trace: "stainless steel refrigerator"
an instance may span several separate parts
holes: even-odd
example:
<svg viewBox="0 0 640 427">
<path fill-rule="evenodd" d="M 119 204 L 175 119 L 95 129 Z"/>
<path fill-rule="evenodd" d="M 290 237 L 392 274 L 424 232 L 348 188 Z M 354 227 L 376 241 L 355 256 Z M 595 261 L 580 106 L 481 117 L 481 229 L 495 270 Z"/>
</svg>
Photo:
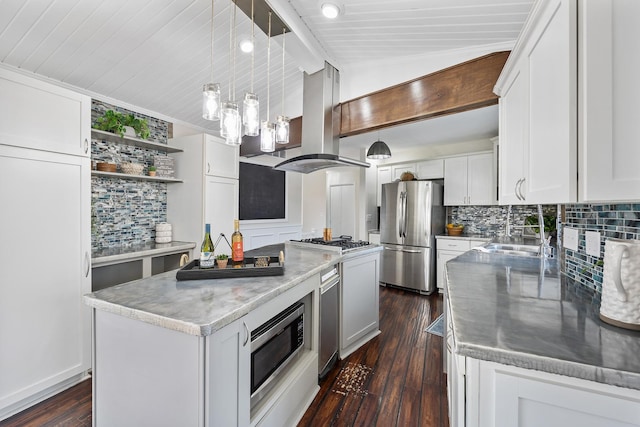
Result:
<svg viewBox="0 0 640 427">
<path fill-rule="evenodd" d="M 381 282 L 391 285 L 407 288 L 426 294 L 432 293 L 436 288 L 435 271 L 436 267 L 435 254 L 435 235 L 444 232 L 446 215 L 443 203 L 443 187 L 440 183 L 432 181 L 402 181 L 382 185 L 382 192 L 380 222 L 380 234 L 383 251 L 381 271 Z"/>
</svg>

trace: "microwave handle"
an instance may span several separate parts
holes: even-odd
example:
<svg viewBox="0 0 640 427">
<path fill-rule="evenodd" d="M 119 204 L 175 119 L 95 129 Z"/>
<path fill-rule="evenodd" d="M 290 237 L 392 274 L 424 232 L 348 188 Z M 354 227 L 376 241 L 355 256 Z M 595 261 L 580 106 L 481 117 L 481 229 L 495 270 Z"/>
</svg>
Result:
<svg viewBox="0 0 640 427">
<path fill-rule="evenodd" d="M 244 348 L 247 344 L 249 340 L 249 336 L 250 336 L 247 324 L 243 320 L 243 325 L 245 333 L 245 339 L 243 345 Z"/>
</svg>

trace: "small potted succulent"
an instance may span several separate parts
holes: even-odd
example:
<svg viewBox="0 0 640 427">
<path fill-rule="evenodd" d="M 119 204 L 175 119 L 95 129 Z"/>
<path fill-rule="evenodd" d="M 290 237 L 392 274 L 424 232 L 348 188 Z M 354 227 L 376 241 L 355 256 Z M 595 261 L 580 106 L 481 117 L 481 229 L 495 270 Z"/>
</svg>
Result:
<svg viewBox="0 0 640 427">
<path fill-rule="evenodd" d="M 157 176 L 156 175 L 157 168 L 154 165 L 150 165 L 148 168 L 148 175 L 151 177 Z"/>
<path fill-rule="evenodd" d="M 227 267 L 228 261 L 228 255 L 224 254 L 221 254 L 216 256 L 216 260 L 218 267 L 218 268 L 223 269 Z"/>
<path fill-rule="evenodd" d="M 107 110 L 104 115 L 96 120 L 95 129 L 101 130 L 117 134 L 122 137 L 126 135 L 131 136 L 136 136 L 143 139 L 146 139 L 151 135 L 146 120 L 137 118 L 132 114 L 128 114 L 126 115 L 113 110 Z"/>
</svg>

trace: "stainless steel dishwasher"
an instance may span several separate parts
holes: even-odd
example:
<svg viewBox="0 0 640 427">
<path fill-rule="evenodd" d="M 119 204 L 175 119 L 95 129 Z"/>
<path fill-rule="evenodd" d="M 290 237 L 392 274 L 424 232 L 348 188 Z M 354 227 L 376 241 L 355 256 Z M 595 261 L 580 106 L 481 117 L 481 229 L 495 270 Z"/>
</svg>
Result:
<svg viewBox="0 0 640 427">
<path fill-rule="evenodd" d="M 323 378 L 333 366 L 337 359 L 338 355 L 338 330 L 340 273 L 339 264 L 336 264 L 322 273 L 321 277 L 320 296 L 320 305 L 319 352 L 319 379 Z"/>
</svg>

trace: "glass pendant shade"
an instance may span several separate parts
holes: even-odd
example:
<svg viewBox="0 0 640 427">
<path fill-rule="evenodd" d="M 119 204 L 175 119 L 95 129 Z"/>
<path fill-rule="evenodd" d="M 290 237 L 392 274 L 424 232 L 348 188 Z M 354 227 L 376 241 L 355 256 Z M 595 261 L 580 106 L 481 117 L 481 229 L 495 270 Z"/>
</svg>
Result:
<svg viewBox="0 0 640 427">
<path fill-rule="evenodd" d="M 250 136 L 255 136 L 259 135 L 260 126 L 259 113 L 259 104 L 258 95 L 251 93 L 246 93 L 243 103 L 243 115 L 242 120 L 245 135 Z"/>
<path fill-rule="evenodd" d="M 290 121 L 288 117 L 281 115 L 277 117 L 275 125 L 275 142 L 278 144 L 289 144 L 289 139 Z"/>
<path fill-rule="evenodd" d="M 209 120 L 215 121 L 220 119 L 220 85 L 217 83 L 208 83 L 203 86 L 203 94 L 202 115 L 204 119 Z"/>
<path fill-rule="evenodd" d="M 385 142 L 378 140 L 371 145 L 368 150 L 366 157 L 369 159 L 385 159 L 391 157 L 391 153 L 389 148 Z"/>
<path fill-rule="evenodd" d="M 266 152 L 271 152 L 275 151 L 275 127 L 273 123 L 264 120 L 261 124 L 261 142 L 260 147 L 261 151 Z"/>
<path fill-rule="evenodd" d="M 220 124 L 221 125 L 220 132 L 221 136 L 225 139 L 227 144 L 234 145 L 239 145 L 241 142 L 241 118 L 237 103 L 230 101 L 228 101 L 222 104 Z"/>
</svg>

